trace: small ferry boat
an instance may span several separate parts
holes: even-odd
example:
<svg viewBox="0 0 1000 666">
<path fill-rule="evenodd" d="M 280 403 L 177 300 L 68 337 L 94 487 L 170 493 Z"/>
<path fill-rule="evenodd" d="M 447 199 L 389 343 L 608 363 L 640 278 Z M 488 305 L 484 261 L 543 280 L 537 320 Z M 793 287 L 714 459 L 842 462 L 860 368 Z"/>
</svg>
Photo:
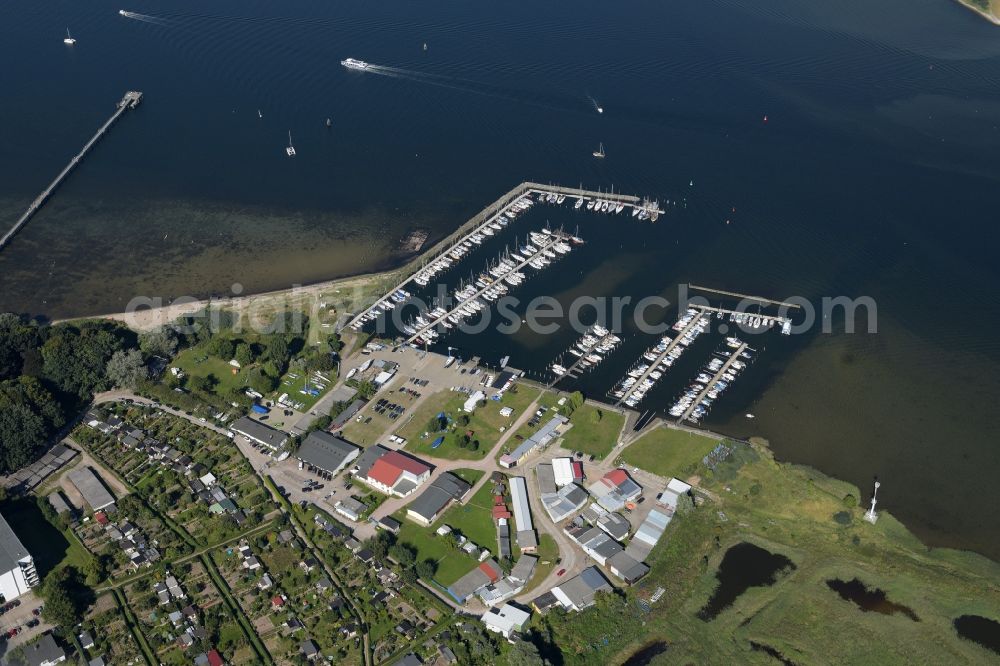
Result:
<svg viewBox="0 0 1000 666">
<path fill-rule="evenodd" d="M 370 65 L 366 62 L 352 58 L 348 58 L 341 61 L 341 65 L 345 67 L 350 69 L 363 70 L 367 69 Z"/>
<path fill-rule="evenodd" d="M 71 37 L 71 35 L 69 30 L 67 27 L 67 31 L 66 34 L 67 34 L 66 38 L 63 39 L 64 43 L 68 45 L 72 45 L 76 43 L 76 39 Z"/>
</svg>

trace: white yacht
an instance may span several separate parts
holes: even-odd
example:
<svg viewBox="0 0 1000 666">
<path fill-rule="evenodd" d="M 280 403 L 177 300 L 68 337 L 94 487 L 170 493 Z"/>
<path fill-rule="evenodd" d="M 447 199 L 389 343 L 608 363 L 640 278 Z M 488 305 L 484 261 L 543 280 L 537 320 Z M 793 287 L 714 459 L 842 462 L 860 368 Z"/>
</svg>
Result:
<svg viewBox="0 0 1000 666">
<path fill-rule="evenodd" d="M 69 30 L 67 27 L 67 36 L 63 39 L 64 43 L 68 45 L 72 45 L 76 43 L 76 39 L 71 37 L 71 35 Z"/>
<path fill-rule="evenodd" d="M 604 158 L 605 156 L 605 152 L 603 147 L 603 143 L 599 143 L 599 150 L 595 151 L 592 153 L 594 157 L 599 158 Z"/>
<path fill-rule="evenodd" d="M 341 65 L 345 67 L 350 69 L 363 70 L 367 69 L 370 65 L 366 62 L 352 58 L 348 58 L 341 61 Z"/>
<path fill-rule="evenodd" d="M 288 156 L 296 156 L 296 151 L 292 143 L 291 135 L 289 129 L 288 137 L 289 135 L 289 144 L 286 148 L 286 152 Z"/>
</svg>

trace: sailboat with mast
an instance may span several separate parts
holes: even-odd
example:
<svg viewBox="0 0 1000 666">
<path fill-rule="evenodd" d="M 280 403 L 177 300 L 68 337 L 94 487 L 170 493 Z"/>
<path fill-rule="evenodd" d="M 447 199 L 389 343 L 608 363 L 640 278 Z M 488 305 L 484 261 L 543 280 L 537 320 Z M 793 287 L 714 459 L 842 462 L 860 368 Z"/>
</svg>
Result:
<svg viewBox="0 0 1000 666">
<path fill-rule="evenodd" d="M 600 143 L 598 149 L 592 153 L 595 158 L 605 158 L 605 151 L 602 143 Z"/>
<path fill-rule="evenodd" d="M 72 45 L 76 43 L 76 39 L 72 37 L 68 28 L 67 27 L 66 36 L 64 39 L 64 43 L 68 45 Z"/>
<path fill-rule="evenodd" d="M 288 133 L 289 140 L 289 144 L 286 148 L 286 152 L 288 156 L 296 156 L 296 151 L 292 143 L 290 129 Z"/>
</svg>

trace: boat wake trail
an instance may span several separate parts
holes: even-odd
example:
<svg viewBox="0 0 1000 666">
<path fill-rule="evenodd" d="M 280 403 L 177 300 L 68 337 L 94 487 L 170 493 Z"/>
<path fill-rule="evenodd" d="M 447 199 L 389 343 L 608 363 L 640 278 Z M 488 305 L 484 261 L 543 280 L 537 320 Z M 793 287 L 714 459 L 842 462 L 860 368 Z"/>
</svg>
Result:
<svg viewBox="0 0 1000 666">
<path fill-rule="evenodd" d="M 603 108 L 593 96 L 587 95 L 588 100 L 590 101 L 594 108 L 597 113 L 602 114 L 603 112 Z"/>
<path fill-rule="evenodd" d="M 170 26 L 176 24 L 172 20 L 160 17 L 122 10 L 120 10 L 119 14 L 124 17 L 130 19 L 163 26 Z"/>
<path fill-rule="evenodd" d="M 377 65 L 369 63 L 364 72 L 462 92 L 557 110 L 579 110 L 578 104 L 563 96 L 547 94 L 530 94 L 524 91 L 503 88 L 471 80 L 453 76 L 427 73 L 403 68 Z"/>
</svg>

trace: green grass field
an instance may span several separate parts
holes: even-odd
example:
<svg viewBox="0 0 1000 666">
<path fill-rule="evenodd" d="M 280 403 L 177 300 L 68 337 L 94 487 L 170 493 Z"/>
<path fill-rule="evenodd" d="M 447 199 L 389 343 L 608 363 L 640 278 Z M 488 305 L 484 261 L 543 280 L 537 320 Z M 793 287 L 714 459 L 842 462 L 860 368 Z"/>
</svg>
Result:
<svg viewBox="0 0 1000 666">
<path fill-rule="evenodd" d="M 643 435 L 637 440 L 625 448 L 621 456 L 625 463 L 664 477 L 686 478 L 695 472 L 701 460 L 722 440 L 661 426 Z"/>
<path fill-rule="evenodd" d="M 754 648 L 751 643 L 768 646 L 795 664 L 848 663 L 887 664 L 991 663 L 997 656 L 956 634 L 951 621 L 966 612 L 994 618 L 1000 616 L 1000 565 L 977 555 L 948 549 L 928 549 L 886 511 L 874 527 L 861 519 L 864 509 L 844 497 L 858 498 L 859 489 L 806 468 L 775 462 L 766 449 L 759 449 L 759 459 L 743 466 L 737 474 L 704 472 L 701 485 L 718 499 L 676 516 L 647 561 L 652 572 L 625 592 L 626 598 L 603 597 L 595 607 L 571 616 L 552 613 L 532 621 L 547 624 L 566 664 L 602 665 L 622 662 L 651 642 L 668 641 L 669 649 L 650 663 L 779 663 Z M 797 568 L 768 587 L 751 587 L 710 622 L 696 616 L 717 587 L 716 570 L 728 548 L 745 540 L 790 558 Z M 866 585 L 884 590 L 889 600 L 910 607 L 921 620 L 864 611 L 826 587 L 826 579 L 859 577 Z M 635 601 L 649 598 L 662 586 L 661 597 L 644 611 Z"/>
<path fill-rule="evenodd" d="M 429 433 L 427 427 L 432 418 L 444 411 L 453 421 L 466 413 L 461 408 L 468 397 L 462 392 L 442 391 L 429 397 L 395 433 L 408 440 L 406 450 L 413 454 L 428 457 L 455 460 L 479 460 L 486 456 L 502 435 L 501 428 L 507 428 L 517 419 L 539 394 L 538 390 L 518 385 L 515 392 L 507 391 L 500 401 L 488 400 L 486 405 L 475 410 L 467 427 L 460 429 L 471 431 L 480 444 L 478 450 L 464 449 L 448 441 L 435 449 L 431 447 L 436 438 L 445 433 Z M 513 411 L 509 417 L 502 417 L 500 411 L 505 407 L 510 407 Z"/>
<path fill-rule="evenodd" d="M 303 371 L 301 367 L 293 366 L 280 380 L 278 388 L 272 395 L 275 399 L 283 393 L 287 393 L 289 397 L 289 402 L 302 403 L 303 407 L 299 411 L 305 412 L 312 408 L 315 404 L 319 400 L 336 384 L 337 378 L 336 372 L 331 370 L 322 374 L 330 379 L 325 388 L 321 389 L 318 395 L 314 396 L 300 392 L 305 388 L 307 378 L 311 389 L 318 389 L 319 387 L 309 373 Z"/>
<path fill-rule="evenodd" d="M 82 570 L 90 556 L 80 542 L 67 531 L 65 532 L 47 521 L 32 497 L 7 499 L 0 509 L 1 513 L 27 550 L 33 556 L 39 577 L 43 579 L 52 570 L 66 566 L 72 566 Z"/>
<path fill-rule="evenodd" d="M 438 524 L 447 524 L 461 533 L 475 543 L 492 551 L 496 551 L 496 529 L 492 517 L 492 483 L 486 483 L 469 499 L 465 505 L 454 505 L 445 512 Z"/>
<path fill-rule="evenodd" d="M 375 413 L 369 402 L 369 406 L 359 413 L 362 419 L 359 423 L 356 416 L 343 426 L 342 432 L 345 439 L 361 446 L 368 446 L 378 443 L 381 436 L 390 426 L 390 421 L 382 415 Z M 371 422 L 365 422 L 370 418 Z"/>
<path fill-rule="evenodd" d="M 458 531 L 482 548 L 487 548 L 492 552 L 496 552 L 496 532 L 491 513 L 492 501 L 490 484 L 486 484 L 464 505 L 453 505 L 430 527 L 421 526 L 405 518 L 405 511 L 398 512 L 395 516 L 403 525 L 398 536 L 399 541 L 413 546 L 418 551 L 417 560 L 431 559 L 438 564 L 438 570 L 434 578 L 440 585 L 449 586 L 478 564 L 478 559 L 451 546 L 446 539 L 435 534 L 436 528 L 446 524 Z"/>
<path fill-rule="evenodd" d="M 245 387 L 245 378 L 246 369 L 238 370 L 225 361 L 217 357 L 206 354 L 203 350 L 196 347 L 187 349 L 179 353 L 170 365 L 181 368 L 188 377 L 204 377 L 213 376 L 218 383 L 214 389 L 215 394 L 225 395 L 234 389 Z M 236 370 L 236 375 L 232 372 Z"/>
<path fill-rule="evenodd" d="M 485 473 L 483 470 L 463 469 L 454 469 L 449 472 L 470 484 L 470 486 L 474 486 Z"/>
<path fill-rule="evenodd" d="M 561 446 L 567 450 L 580 451 L 588 455 L 593 455 L 598 459 L 602 459 L 608 455 L 614 447 L 625 421 L 624 415 L 611 411 L 598 409 L 590 405 L 585 404 L 573 412 L 570 420 L 573 425 L 565 434 Z"/>
</svg>

